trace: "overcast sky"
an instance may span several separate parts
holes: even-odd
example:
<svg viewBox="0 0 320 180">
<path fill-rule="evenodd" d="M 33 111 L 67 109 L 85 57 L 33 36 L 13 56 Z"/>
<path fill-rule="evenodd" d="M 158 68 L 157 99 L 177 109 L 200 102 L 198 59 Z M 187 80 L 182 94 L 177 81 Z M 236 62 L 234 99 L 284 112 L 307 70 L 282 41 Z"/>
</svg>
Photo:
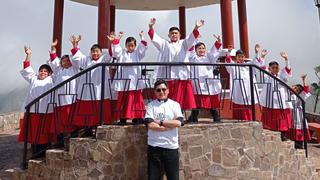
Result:
<svg viewBox="0 0 320 180">
<path fill-rule="evenodd" d="M 320 64 L 320 26 L 318 17 L 318 13 L 313 0 L 247 0 L 247 14 L 248 18 L 250 47 L 251 55 L 253 55 L 254 44 L 258 42 L 270 51 L 268 59 L 277 60 L 281 61 L 279 54 L 280 51 L 288 51 L 294 75 L 291 82 L 297 82 L 301 73 L 309 73 L 309 83 L 317 80 L 312 68 Z M 36 69 L 48 59 L 48 53 L 52 37 L 53 10 L 54 4 L 54 0 L 12 0 L 8 1 L 1 1 L 0 12 L 0 74 L 2 78 L 0 80 L 0 93 L 4 93 L 20 86 L 27 86 L 19 73 L 25 56 L 23 48 L 25 44 L 30 46 L 33 52 L 32 59 L 32 65 Z M 71 48 L 68 38 L 71 34 L 80 34 L 84 37 L 80 45 L 83 52 L 88 52 L 91 45 L 96 42 L 97 36 L 97 7 L 84 5 L 65 0 L 63 39 L 63 53 L 69 53 Z M 116 12 L 116 31 L 124 31 L 126 36 L 133 36 L 137 37 L 140 30 L 147 32 L 148 22 L 151 17 L 156 17 L 158 21 L 155 27 L 158 32 L 161 36 L 166 37 L 169 26 L 178 25 L 178 11 L 159 11 L 155 12 L 127 11 L 120 10 Z M 212 34 L 221 34 L 220 10 L 218 5 L 211 5 L 213 6 L 201 7 L 187 10 L 187 33 L 190 33 L 196 19 L 204 19 L 206 22 L 205 26 L 201 29 L 202 41 L 211 46 L 212 40 Z M 238 24 L 236 3 L 234 1 L 233 6 L 234 38 L 236 48 L 239 48 L 238 28 Z M 155 49 L 150 45 L 145 60 L 151 61 L 156 58 Z M 279 64 L 283 65 L 283 61 Z"/>
</svg>

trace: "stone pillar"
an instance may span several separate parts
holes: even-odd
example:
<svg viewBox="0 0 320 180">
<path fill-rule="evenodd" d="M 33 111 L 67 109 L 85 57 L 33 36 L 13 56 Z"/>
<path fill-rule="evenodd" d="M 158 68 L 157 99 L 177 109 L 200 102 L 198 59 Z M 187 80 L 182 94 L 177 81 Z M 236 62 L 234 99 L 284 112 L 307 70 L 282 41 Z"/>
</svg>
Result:
<svg viewBox="0 0 320 180">
<path fill-rule="evenodd" d="M 239 28 L 240 45 L 241 49 L 245 52 L 247 58 L 251 57 L 250 56 L 249 51 L 248 34 L 247 21 L 246 4 L 246 0 L 237 0 L 238 10 Z"/>
<path fill-rule="evenodd" d="M 181 35 L 181 39 L 184 39 L 186 36 L 186 18 L 185 11 L 185 7 L 181 6 L 180 8 L 179 6 L 179 27 Z"/>
<path fill-rule="evenodd" d="M 98 3 L 98 44 L 103 48 L 107 48 L 109 47 L 109 43 L 107 37 L 107 36 L 110 32 L 110 0 L 99 0 Z"/>
<path fill-rule="evenodd" d="M 115 25 L 116 11 L 116 7 L 113 5 L 111 5 L 110 8 L 110 32 L 115 32 Z"/>
<path fill-rule="evenodd" d="M 64 4 L 64 0 L 55 0 L 54 7 L 54 13 L 53 30 L 53 41 L 56 39 L 58 39 L 58 43 L 56 47 L 56 51 L 58 56 L 61 56 L 62 43 L 62 39 L 63 23 L 63 14 Z"/>
</svg>

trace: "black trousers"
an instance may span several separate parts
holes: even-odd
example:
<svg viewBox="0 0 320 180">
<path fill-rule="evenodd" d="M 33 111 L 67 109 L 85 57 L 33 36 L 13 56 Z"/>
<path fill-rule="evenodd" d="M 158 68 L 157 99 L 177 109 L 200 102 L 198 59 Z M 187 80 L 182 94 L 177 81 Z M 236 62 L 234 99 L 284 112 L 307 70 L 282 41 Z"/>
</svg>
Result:
<svg viewBox="0 0 320 180">
<path fill-rule="evenodd" d="M 163 169 L 166 175 L 167 179 L 168 180 L 179 180 L 179 149 L 170 149 L 162 148 L 158 147 L 148 146 L 148 179 L 151 180 L 161 180 L 163 175 L 162 171 Z"/>
</svg>

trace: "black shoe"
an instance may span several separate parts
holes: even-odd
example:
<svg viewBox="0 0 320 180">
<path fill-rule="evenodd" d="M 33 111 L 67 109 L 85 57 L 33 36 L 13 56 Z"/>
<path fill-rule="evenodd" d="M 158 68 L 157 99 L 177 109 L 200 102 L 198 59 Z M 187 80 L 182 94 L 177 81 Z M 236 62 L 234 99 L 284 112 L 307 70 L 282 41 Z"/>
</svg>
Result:
<svg viewBox="0 0 320 180">
<path fill-rule="evenodd" d="M 194 108 L 191 112 L 191 115 L 188 117 L 187 122 L 190 123 L 197 123 L 198 122 L 198 118 L 199 110 L 195 109 Z"/>
<path fill-rule="evenodd" d="M 295 148 L 298 149 L 303 149 L 303 142 L 299 141 L 295 141 Z"/>
<path fill-rule="evenodd" d="M 221 122 L 219 114 L 217 110 L 215 109 L 214 109 L 210 110 L 210 111 L 213 118 L 213 122 L 218 123 L 216 122 Z"/>
<path fill-rule="evenodd" d="M 119 121 L 118 125 L 126 125 L 127 124 L 127 120 L 125 119 L 120 119 L 120 123 Z"/>
<path fill-rule="evenodd" d="M 284 133 L 282 131 L 281 134 L 281 140 L 283 141 L 287 141 L 288 140 Z"/>
<path fill-rule="evenodd" d="M 133 119 L 132 120 L 132 124 L 135 125 L 144 124 L 144 119 L 140 118 L 135 118 Z"/>
</svg>

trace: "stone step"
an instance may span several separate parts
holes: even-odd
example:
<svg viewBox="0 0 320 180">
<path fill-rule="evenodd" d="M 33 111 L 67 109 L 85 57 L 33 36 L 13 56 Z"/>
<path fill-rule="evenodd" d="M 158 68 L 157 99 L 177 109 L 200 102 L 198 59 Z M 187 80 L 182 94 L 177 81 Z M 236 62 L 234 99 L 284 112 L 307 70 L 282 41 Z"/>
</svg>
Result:
<svg viewBox="0 0 320 180">
<path fill-rule="evenodd" d="M 49 168 L 60 169 L 66 168 L 70 168 L 72 164 L 71 161 L 71 157 L 69 153 L 61 149 L 51 149 L 46 151 L 46 163 Z"/>
</svg>

